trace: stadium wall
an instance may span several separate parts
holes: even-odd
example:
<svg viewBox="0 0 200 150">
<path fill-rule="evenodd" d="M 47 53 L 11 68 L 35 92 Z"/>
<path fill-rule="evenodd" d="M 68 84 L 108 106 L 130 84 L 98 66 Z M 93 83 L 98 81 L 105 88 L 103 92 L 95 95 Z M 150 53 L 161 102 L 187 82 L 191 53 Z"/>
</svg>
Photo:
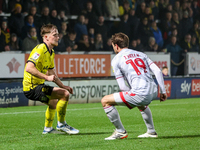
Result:
<svg viewBox="0 0 200 150">
<path fill-rule="evenodd" d="M 102 97 L 109 94 L 114 93 L 119 91 L 119 88 L 115 79 L 85 79 L 75 80 L 76 79 L 68 81 L 63 81 L 64 84 L 72 87 L 74 92 L 74 93 L 70 95 L 70 102 L 68 103 L 93 103 L 100 102 Z M 177 77 L 175 78 L 165 78 L 165 86 L 168 97 L 168 99 L 190 98 L 195 97 L 200 97 L 200 77 Z M 37 102 L 30 100 L 29 100 L 24 96 L 21 82 L 13 82 L 9 83 L 0 83 L 0 107 L 11 107 L 24 106 L 43 105 L 39 102 Z M 46 84 L 48 84 L 52 86 L 56 86 L 54 83 L 50 82 L 46 82 Z M 159 99 L 159 91 L 158 94 L 156 100 L 158 100 Z M 159 88 L 158 86 L 158 92 L 159 90 L 160 92 Z M 157 82 L 156 79 L 155 82 Z"/>
</svg>

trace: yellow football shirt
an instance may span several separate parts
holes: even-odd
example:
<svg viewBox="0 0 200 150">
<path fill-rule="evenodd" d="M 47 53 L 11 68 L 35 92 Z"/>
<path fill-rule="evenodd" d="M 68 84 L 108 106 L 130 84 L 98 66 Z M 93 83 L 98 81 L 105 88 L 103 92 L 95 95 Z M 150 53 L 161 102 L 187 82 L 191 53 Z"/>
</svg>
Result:
<svg viewBox="0 0 200 150">
<path fill-rule="evenodd" d="M 43 43 L 38 45 L 32 50 L 32 52 L 30 54 L 28 59 L 27 62 L 31 62 L 35 64 L 36 69 L 42 73 L 45 74 L 47 73 L 48 69 L 53 69 L 54 67 L 54 60 L 55 54 L 53 48 L 50 54 L 48 48 L 45 43 Z M 32 75 L 30 73 L 26 72 L 26 69 L 25 69 L 24 70 L 23 87 L 23 91 L 29 91 L 37 86 L 37 85 L 42 84 L 46 81 L 45 80 Z M 27 65 L 26 63 L 25 67 L 26 68 L 26 64 Z"/>
</svg>

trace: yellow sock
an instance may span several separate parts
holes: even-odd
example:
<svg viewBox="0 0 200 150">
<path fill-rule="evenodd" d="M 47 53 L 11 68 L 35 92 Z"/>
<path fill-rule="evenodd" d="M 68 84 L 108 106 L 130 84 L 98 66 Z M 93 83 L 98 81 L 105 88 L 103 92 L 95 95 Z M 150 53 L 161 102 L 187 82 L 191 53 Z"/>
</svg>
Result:
<svg viewBox="0 0 200 150">
<path fill-rule="evenodd" d="M 45 127 L 52 127 L 53 122 L 55 115 L 56 109 L 51 109 L 48 107 L 45 114 Z"/>
<path fill-rule="evenodd" d="M 67 109 L 68 101 L 59 100 L 56 107 L 57 111 L 57 120 L 62 123 L 65 121 L 66 109 Z"/>
</svg>

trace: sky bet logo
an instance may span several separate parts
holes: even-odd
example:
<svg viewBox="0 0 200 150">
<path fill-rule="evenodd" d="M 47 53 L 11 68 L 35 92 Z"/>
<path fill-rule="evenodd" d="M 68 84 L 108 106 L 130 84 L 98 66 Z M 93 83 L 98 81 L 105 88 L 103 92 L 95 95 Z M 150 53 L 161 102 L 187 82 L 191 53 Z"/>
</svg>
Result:
<svg viewBox="0 0 200 150">
<path fill-rule="evenodd" d="M 186 92 L 188 96 L 191 90 L 191 95 L 200 95 L 200 79 L 193 79 L 191 82 L 193 83 L 187 83 L 185 79 L 184 81 L 185 82 L 181 84 L 181 91 L 182 93 Z"/>
<path fill-rule="evenodd" d="M 17 74 L 18 72 L 18 70 L 21 65 L 14 57 L 10 62 L 9 61 L 7 65 L 9 68 L 11 74 L 14 70 Z"/>
</svg>

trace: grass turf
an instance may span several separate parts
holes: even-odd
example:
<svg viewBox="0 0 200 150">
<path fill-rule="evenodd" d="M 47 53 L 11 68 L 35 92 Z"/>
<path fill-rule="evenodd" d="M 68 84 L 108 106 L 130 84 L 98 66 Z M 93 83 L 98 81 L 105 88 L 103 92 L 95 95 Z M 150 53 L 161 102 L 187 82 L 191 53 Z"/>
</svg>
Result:
<svg viewBox="0 0 200 150">
<path fill-rule="evenodd" d="M 114 150 L 123 149 L 132 150 L 130 149 L 139 150 L 143 149 L 150 150 L 167 150 L 171 149 L 178 150 L 200 150 L 200 98 L 193 98 L 189 99 L 168 100 L 165 102 L 153 101 L 150 106 L 153 115 L 154 125 L 159 137 L 155 139 L 146 138 L 146 139 L 137 138 L 137 136 L 146 132 L 146 127 L 140 113 L 137 108 L 130 110 L 125 107 L 116 106 L 117 110 L 118 110 L 123 124 L 129 135 L 127 139 L 110 141 L 105 141 L 104 138 L 110 136 L 113 132 L 114 127 L 110 122 L 105 113 L 100 103 L 84 104 L 69 104 L 68 107 L 66 117 L 68 124 L 80 130 L 80 134 L 76 135 L 55 135 L 51 134 L 45 135 L 41 135 L 44 127 L 44 122 L 46 106 L 14 107 L 16 108 L 0 108 L 0 150 L 52 150 L 72 150 L 76 149 L 95 150 L 107 150 L 111 149 Z M 52 127 L 56 128 L 56 116 Z"/>
</svg>

